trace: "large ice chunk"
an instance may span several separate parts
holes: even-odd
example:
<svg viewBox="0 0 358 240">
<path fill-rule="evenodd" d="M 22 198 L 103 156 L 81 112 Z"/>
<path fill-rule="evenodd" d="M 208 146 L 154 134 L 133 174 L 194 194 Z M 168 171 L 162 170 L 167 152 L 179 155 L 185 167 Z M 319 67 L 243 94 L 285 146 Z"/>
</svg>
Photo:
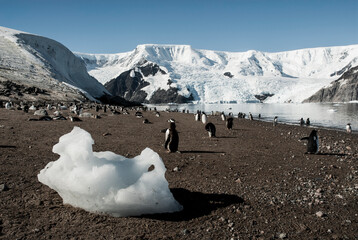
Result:
<svg viewBox="0 0 358 240">
<path fill-rule="evenodd" d="M 167 180 L 165 178 L 166 169 L 162 160 L 158 154 L 149 148 L 144 149 L 140 155 L 130 159 L 109 151 L 103 152 L 93 152 L 92 145 L 94 142 L 90 134 L 77 126 L 71 132 L 60 137 L 58 144 L 54 145 L 53 152 L 59 154 L 60 158 L 56 161 L 48 163 L 46 167 L 39 172 L 38 176 L 38 180 L 58 192 L 63 199 L 64 203 L 79 207 L 91 212 L 99 212 L 108 213 L 115 216 L 136 216 L 144 214 L 171 212 L 181 211 L 182 207 L 174 198 L 169 189 Z M 147 170 L 153 165 L 154 170 Z"/>
</svg>

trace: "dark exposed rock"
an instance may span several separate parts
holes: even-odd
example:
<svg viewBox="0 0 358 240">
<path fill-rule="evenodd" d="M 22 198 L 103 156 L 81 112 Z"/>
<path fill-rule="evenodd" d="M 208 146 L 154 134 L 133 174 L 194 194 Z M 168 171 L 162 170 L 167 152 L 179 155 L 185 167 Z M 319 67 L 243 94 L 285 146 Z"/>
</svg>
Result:
<svg viewBox="0 0 358 240">
<path fill-rule="evenodd" d="M 27 86 L 20 84 L 7 80 L 7 81 L 0 82 L 0 95 L 2 95 L 8 97 L 12 95 L 23 96 L 23 94 L 37 95 L 40 94 L 48 94 L 46 90 L 42 89 L 32 86 Z"/>
<path fill-rule="evenodd" d="M 101 97 L 97 99 L 102 102 L 104 104 L 117 105 L 127 107 L 136 106 L 140 106 L 141 104 L 142 103 L 132 101 L 128 101 L 125 99 L 119 96 L 104 95 Z"/>
<path fill-rule="evenodd" d="M 260 94 L 254 95 L 260 102 L 264 102 L 262 101 L 266 100 L 267 97 L 271 97 L 275 95 L 273 94 L 267 93 L 264 93 Z"/>
<path fill-rule="evenodd" d="M 351 101 L 358 100 L 358 66 L 352 68 L 346 72 L 338 79 L 332 82 L 330 86 L 326 88 L 323 88 L 307 99 L 302 102 L 347 102 Z"/>
<path fill-rule="evenodd" d="M 189 98 L 187 98 L 179 94 L 178 93 L 178 89 L 176 88 L 172 88 L 172 87 L 167 90 L 159 89 L 153 93 L 152 97 L 150 98 L 149 102 L 153 104 L 168 103 L 187 103 L 193 100 L 194 100 L 192 95 L 191 94 Z"/>
<path fill-rule="evenodd" d="M 230 78 L 234 77 L 234 75 L 233 75 L 229 72 L 225 72 L 224 75 Z"/>
<path fill-rule="evenodd" d="M 156 75 L 159 71 L 162 75 L 167 73 L 156 64 L 150 63 L 146 61 L 140 66 L 122 73 L 116 78 L 108 82 L 104 86 L 113 96 L 117 96 L 123 98 L 124 100 L 131 101 L 138 103 L 151 103 L 155 104 L 160 103 L 186 103 L 192 101 L 193 97 L 191 96 L 188 98 L 180 95 L 177 88 L 170 87 L 168 90 L 160 89 L 156 90 L 153 94 L 149 100 L 147 100 L 147 93 L 141 89 L 151 84 L 143 79 L 150 75 Z M 169 87 L 172 83 L 172 80 L 168 78 L 168 83 Z"/>
<path fill-rule="evenodd" d="M 146 94 L 145 92 L 141 91 L 142 88 L 148 85 L 149 85 L 149 83 L 144 81 L 141 73 L 137 72 L 132 69 L 124 72 L 117 77 L 118 78 L 113 79 L 105 84 L 105 88 L 114 96 L 118 96 L 122 97 L 126 100 L 131 101 L 143 102 L 145 100 Z M 133 75 L 133 71 L 135 76 L 131 75 L 131 71 Z"/>
</svg>

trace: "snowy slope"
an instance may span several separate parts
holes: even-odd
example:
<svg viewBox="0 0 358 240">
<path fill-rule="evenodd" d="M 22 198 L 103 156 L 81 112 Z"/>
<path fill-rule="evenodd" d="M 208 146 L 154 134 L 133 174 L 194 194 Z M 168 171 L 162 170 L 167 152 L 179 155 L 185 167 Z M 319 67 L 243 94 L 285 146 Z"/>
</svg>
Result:
<svg viewBox="0 0 358 240">
<path fill-rule="evenodd" d="M 73 98 L 80 98 L 82 93 L 91 99 L 102 96 L 104 92 L 108 93 L 106 89 L 96 79 L 89 75 L 83 61 L 78 58 L 69 50 L 61 44 L 53 40 L 47 38 L 10 29 L 4 27 L 0 27 L 0 80 L 10 80 L 24 85 L 37 87 L 48 90 L 54 99 L 70 100 Z"/>
<path fill-rule="evenodd" d="M 351 67 L 358 65 L 358 45 L 307 49 L 274 53 L 269 53 L 256 51 L 238 52 L 225 52 L 195 49 L 187 45 L 159 45 L 147 44 L 138 46 L 133 51 L 115 54 L 94 54 L 74 53 L 85 61 L 89 73 L 103 84 L 118 76 L 123 72 L 134 68 L 147 61 L 157 64 L 168 72 L 170 80 L 180 89 L 180 94 L 188 97 L 191 93 L 197 101 L 208 103 L 219 102 L 238 102 L 259 101 L 253 96 L 257 94 L 270 93 L 275 95 L 265 102 L 301 102 L 312 95 L 324 86 L 328 85 Z M 150 96 L 158 87 L 168 88 L 167 81 L 169 77 L 157 76 L 149 76 L 147 81 L 152 84 L 143 89 Z M 232 77 L 224 76 L 227 71 Z"/>
</svg>

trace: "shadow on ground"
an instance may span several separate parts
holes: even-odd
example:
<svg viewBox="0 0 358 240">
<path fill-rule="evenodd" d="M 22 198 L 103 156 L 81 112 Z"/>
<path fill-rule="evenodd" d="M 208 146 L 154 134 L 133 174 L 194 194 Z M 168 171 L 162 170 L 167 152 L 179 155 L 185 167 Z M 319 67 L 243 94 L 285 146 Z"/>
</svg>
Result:
<svg viewBox="0 0 358 240">
<path fill-rule="evenodd" d="M 211 151 L 203 151 L 197 150 L 194 150 L 190 151 L 180 151 L 180 153 L 224 153 L 226 152 Z"/>
<path fill-rule="evenodd" d="M 196 192 L 192 192 L 188 190 L 181 188 L 175 188 L 171 190 L 175 199 L 183 206 L 183 210 L 179 212 L 173 213 L 156 214 L 150 215 L 145 215 L 141 217 L 160 220 L 171 221 L 185 221 L 189 220 L 210 214 L 213 211 L 217 209 L 222 208 L 229 206 L 233 204 L 239 204 L 244 203 L 244 200 L 240 197 L 236 195 L 224 194 L 215 194 Z"/>
</svg>

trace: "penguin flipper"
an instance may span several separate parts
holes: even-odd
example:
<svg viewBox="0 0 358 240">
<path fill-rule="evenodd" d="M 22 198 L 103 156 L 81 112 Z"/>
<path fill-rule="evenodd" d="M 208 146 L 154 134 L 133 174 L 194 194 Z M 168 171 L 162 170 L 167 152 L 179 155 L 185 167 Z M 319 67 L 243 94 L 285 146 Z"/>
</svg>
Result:
<svg viewBox="0 0 358 240">
<path fill-rule="evenodd" d="M 308 137 L 304 137 L 299 140 L 308 140 L 310 138 Z"/>
</svg>

